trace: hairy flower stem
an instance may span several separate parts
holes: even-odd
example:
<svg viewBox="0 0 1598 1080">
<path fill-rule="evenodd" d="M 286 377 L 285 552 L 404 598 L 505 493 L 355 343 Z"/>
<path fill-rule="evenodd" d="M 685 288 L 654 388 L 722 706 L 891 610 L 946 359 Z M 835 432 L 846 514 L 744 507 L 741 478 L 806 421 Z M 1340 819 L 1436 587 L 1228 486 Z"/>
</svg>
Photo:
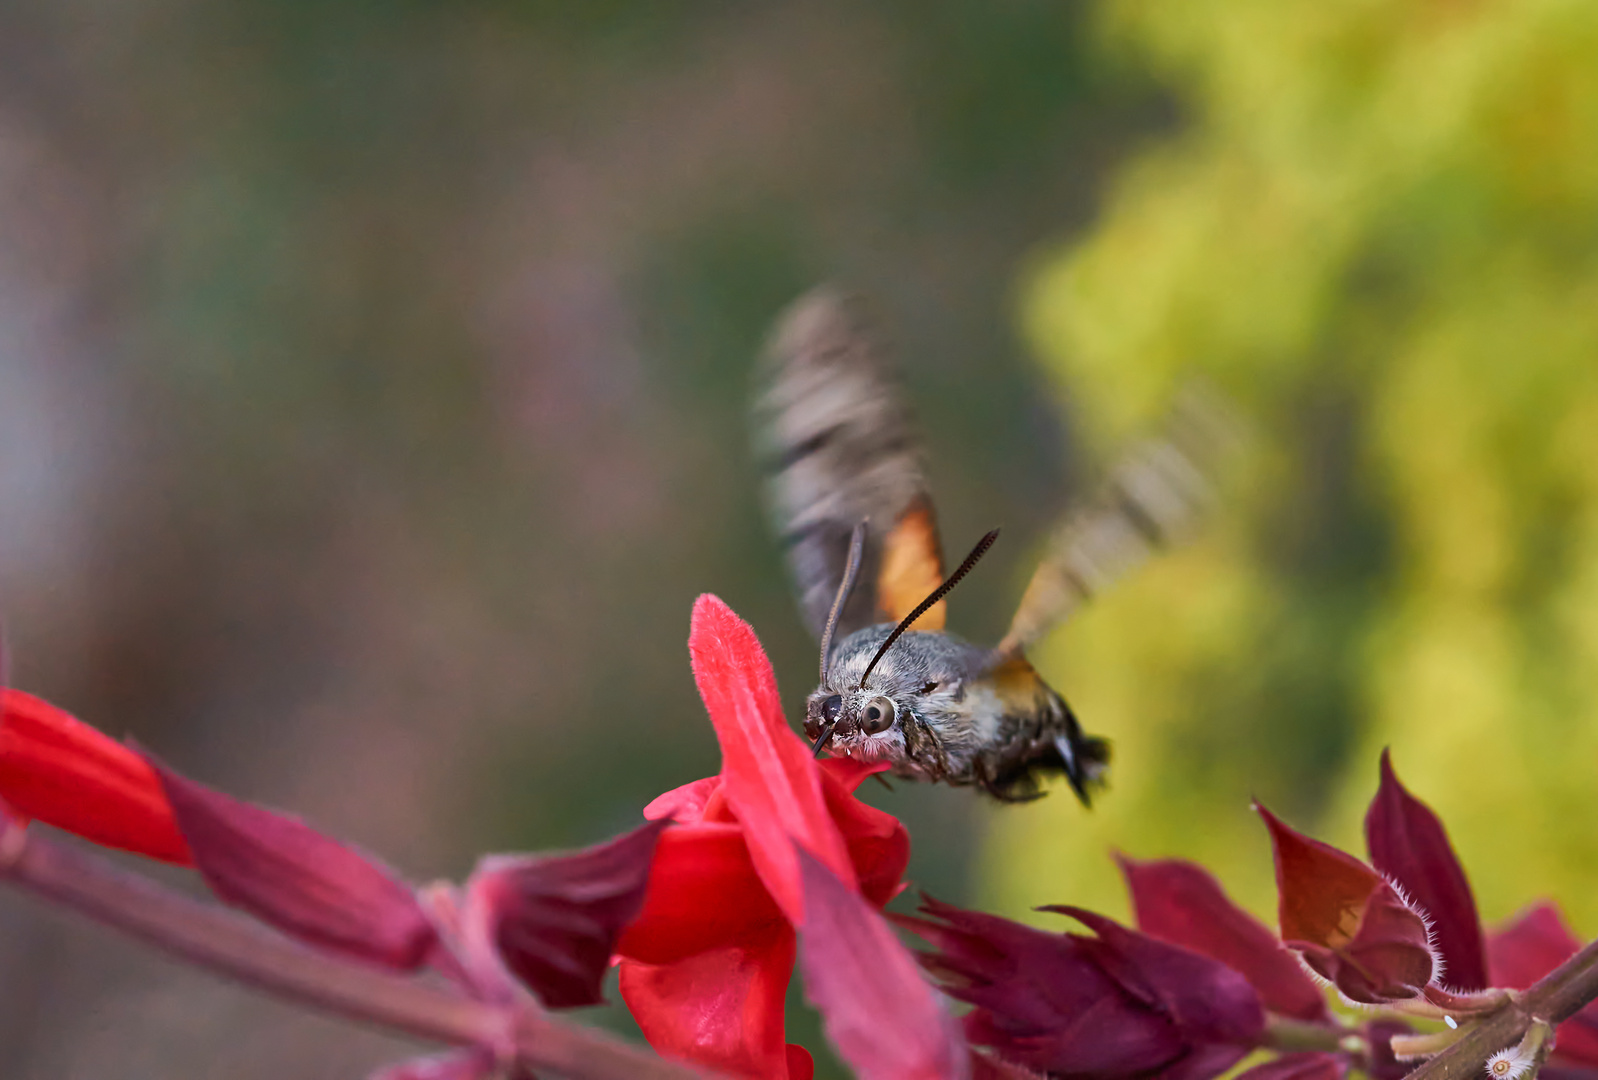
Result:
<svg viewBox="0 0 1598 1080">
<path fill-rule="evenodd" d="M 1466 1028 L 1456 1043 L 1409 1074 L 1406 1080 L 1462 1080 L 1480 1076 L 1486 1059 L 1497 1051 L 1517 1043 L 1535 1023 L 1543 1022 L 1556 1027 L 1598 996 L 1598 941 L 1591 943 L 1527 990 L 1511 994 L 1500 1011 L 1480 1017 Z"/>
<path fill-rule="evenodd" d="M 33 835 L 16 825 L 0 826 L 0 880 L 77 912 L 195 964 L 292 1001 L 442 1043 L 487 1047 L 505 1060 L 579 1080 L 686 1080 L 703 1075 L 687 1066 L 665 1060 L 606 1035 L 552 1018 L 531 1003 L 503 1006 L 474 1001 L 418 981 L 305 948 L 225 909 L 198 901 L 109 862 Z"/>
</svg>

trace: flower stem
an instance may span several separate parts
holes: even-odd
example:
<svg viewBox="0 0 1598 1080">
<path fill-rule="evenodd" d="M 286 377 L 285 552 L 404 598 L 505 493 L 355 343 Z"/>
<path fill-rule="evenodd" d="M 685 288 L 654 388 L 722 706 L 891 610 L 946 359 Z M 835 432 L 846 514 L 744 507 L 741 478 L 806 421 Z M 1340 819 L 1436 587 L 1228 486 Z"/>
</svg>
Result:
<svg viewBox="0 0 1598 1080">
<path fill-rule="evenodd" d="M 702 1075 L 687 1066 L 662 1059 L 606 1035 L 566 1023 L 526 1006 L 502 1006 L 475 1001 L 424 983 L 303 947 L 231 912 L 198 901 L 109 862 L 51 842 L 10 823 L 0 826 L 0 880 L 77 912 L 195 964 L 289 1000 L 439 1042 L 488 1048 L 508 1060 L 580 1080 L 685 1080 Z"/>
<path fill-rule="evenodd" d="M 1434 986 L 1427 986 L 1424 990 L 1425 1000 L 1442 1010 L 1444 1015 L 1457 1017 L 1496 1011 L 1513 997 L 1513 991 L 1495 988 L 1465 993 L 1453 993 Z"/>
<path fill-rule="evenodd" d="M 1286 1052 L 1309 1051 L 1320 1051 L 1335 1052 L 1342 1048 L 1342 1040 L 1352 1033 L 1349 1029 L 1324 1023 L 1299 1020 L 1268 1013 L 1265 1042 L 1269 1047 Z"/>
<path fill-rule="evenodd" d="M 1552 1048 L 1553 1040 L 1553 1026 L 1544 1020 L 1533 1020 L 1525 1035 L 1516 1049 L 1516 1059 L 1527 1063 L 1526 1069 L 1520 1080 L 1536 1080 Z"/>
<path fill-rule="evenodd" d="M 1391 1036 L 1390 1047 L 1395 1058 L 1401 1062 L 1408 1062 L 1432 1056 L 1453 1045 L 1462 1037 L 1461 1031 L 1457 1029 L 1448 1029 L 1431 1033 Z"/>
<path fill-rule="evenodd" d="M 1556 1026 L 1598 997 L 1598 940 L 1587 946 L 1527 990 L 1510 994 L 1503 1008 L 1468 1025 L 1456 1043 L 1409 1074 L 1406 1080 L 1462 1080 L 1480 1075 L 1484 1062 L 1495 1052 L 1518 1042 L 1536 1022 Z"/>
</svg>

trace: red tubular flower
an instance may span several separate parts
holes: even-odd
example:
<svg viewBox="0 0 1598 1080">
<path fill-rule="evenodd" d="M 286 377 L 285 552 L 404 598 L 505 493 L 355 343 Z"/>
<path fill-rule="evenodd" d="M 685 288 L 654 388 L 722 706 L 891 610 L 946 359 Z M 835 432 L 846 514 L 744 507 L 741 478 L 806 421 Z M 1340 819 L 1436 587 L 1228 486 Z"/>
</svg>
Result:
<svg viewBox="0 0 1598 1080">
<path fill-rule="evenodd" d="M 158 766 L 137 750 L 115 740 L 44 701 L 16 691 L 0 690 L 0 803 L 16 817 L 46 822 L 102 845 L 198 869 L 218 897 L 301 939 L 405 970 L 420 965 L 432 944 L 433 931 L 408 886 L 367 858 L 290 817 L 236 800 Z"/>
<path fill-rule="evenodd" d="M 18 691 L 0 688 L 0 801 L 17 819 L 35 819 L 77 834 L 95 843 L 187 866 L 193 862 L 157 773 L 139 753 L 42 700 Z"/>
<path fill-rule="evenodd" d="M 321 832 L 294 816 L 239 800 L 189 779 L 147 758 L 158 773 L 181 831 L 192 850 L 194 865 L 217 898 L 308 944 L 360 957 L 375 964 L 407 972 L 422 966 L 435 944 L 436 933 L 411 887 L 393 871 L 366 854 Z"/>
<path fill-rule="evenodd" d="M 436 945 L 436 932 L 409 884 L 369 855 L 319 832 L 295 817 L 241 801 L 188 779 L 39 699 L 13 690 L 0 690 L 0 811 L 17 821 L 40 820 L 105 846 L 195 868 L 219 899 L 304 942 L 398 970 L 411 971 L 428 961 Z M 473 912 L 493 923 L 488 937 L 508 968 L 554 1008 L 599 1001 L 598 990 L 618 928 L 638 909 L 657 828 L 646 828 L 606 845 L 562 856 L 490 860 L 473 880 Z"/>
<path fill-rule="evenodd" d="M 695 677 L 723 750 L 722 772 L 665 793 L 646 808 L 645 817 L 675 821 L 660 837 L 642 912 L 618 943 L 622 995 L 651 1045 L 664 1053 L 745 1075 L 806 1080 L 812 1069 L 807 1052 L 784 1041 L 783 1004 L 796 953 L 795 927 L 804 923 L 803 887 L 796 844 L 877 909 L 896 893 L 909 856 L 908 836 L 897 819 L 856 800 L 851 793 L 875 768 L 844 760 L 817 762 L 783 717 L 772 670 L 752 630 L 715 597 L 701 596 L 694 609 L 689 646 Z"/>
</svg>

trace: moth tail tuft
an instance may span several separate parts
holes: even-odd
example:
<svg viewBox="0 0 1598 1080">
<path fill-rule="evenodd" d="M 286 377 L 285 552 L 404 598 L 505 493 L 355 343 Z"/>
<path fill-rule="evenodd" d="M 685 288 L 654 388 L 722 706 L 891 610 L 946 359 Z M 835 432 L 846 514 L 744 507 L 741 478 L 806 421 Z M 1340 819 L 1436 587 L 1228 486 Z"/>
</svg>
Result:
<svg viewBox="0 0 1598 1080">
<path fill-rule="evenodd" d="M 1092 794 L 1105 786 L 1110 756 L 1110 742 L 1103 737 L 1086 735 L 1074 723 L 1070 732 L 1056 740 L 1060 766 L 1078 799 L 1085 806 L 1091 806 Z"/>
</svg>

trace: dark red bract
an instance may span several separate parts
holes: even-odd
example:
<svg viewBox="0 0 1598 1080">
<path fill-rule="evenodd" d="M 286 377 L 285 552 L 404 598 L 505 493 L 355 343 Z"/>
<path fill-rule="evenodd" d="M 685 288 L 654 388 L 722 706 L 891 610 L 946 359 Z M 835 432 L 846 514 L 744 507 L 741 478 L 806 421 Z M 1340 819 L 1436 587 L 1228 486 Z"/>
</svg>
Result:
<svg viewBox="0 0 1598 1080">
<path fill-rule="evenodd" d="M 652 822 L 610 841 L 576 852 L 545 855 L 494 855 L 480 860 L 466 885 L 462 916 L 468 940 L 490 955 L 472 958 L 490 962 L 496 959 L 549 1008 L 572 1008 L 603 1003 L 601 984 L 621 930 L 635 919 L 642 906 L 654 851 L 666 822 Z"/>
<path fill-rule="evenodd" d="M 1417 1063 L 1397 1060 L 1389 1040 L 1415 1033 L 1402 1018 L 1406 1011 L 1435 1017 L 1437 1007 L 1461 1018 L 1501 1007 L 1505 997 L 1491 987 L 1527 987 L 1577 951 L 1578 944 L 1551 907 L 1536 908 L 1484 944 L 1468 882 L 1436 814 L 1403 788 L 1384 754 L 1380 787 L 1365 821 L 1374 866 L 1292 829 L 1261 807 L 1256 807 L 1271 833 L 1278 881 L 1280 937 L 1230 901 L 1207 870 L 1179 860 L 1142 861 L 1120 856 L 1138 924 L 1137 932 L 1078 908 L 1054 907 L 1086 924 L 1096 935 L 1049 934 L 1013 922 L 928 901 L 927 918 L 902 920 L 938 949 L 923 962 L 942 977 L 949 993 L 975 1006 L 965 1020 L 969 1038 L 1007 1063 L 1057 1075 L 1123 1080 L 1149 1075 L 1203 1078 L 1229 1068 L 1252 1047 L 1269 1047 L 1263 1012 L 1313 1025 L 1296 1031 L 1325 1049 L 1281 1054 L 1240 1074 L 1247 1080 L 1338 1080 L 1355 1067 L 1381 1080 L 1398 1080 Z M 1547 1075 L 1553 1080 L 1598 1080 L 1598 1004 L 1562 1024 Z M 1333 1015 L 1305 967 L 1331 982 L 1347 1002 L 1392 1007 L 1356 1029 Z M 1457 954 L 1461 982 L 1444 984 Z M 1404 1051 L 1423 1052 L 1412 1040 Z"/>
<path fill-rule="evenodd" d="M 1423 803 L 1412 796 L 1399 782 L 1391 764 L 1389 751 L 1384 750 L 1380 762 L 1381 782 L 1365 818 L 1366 842 L 1373 866 L 1407 893 L 1411 901 L 1430 916 L 1433 941 L 1445 961 L 1445 977 L 1450 988 L 1457 991 L 1479 991 L 1489 985 L 1481 926 L 1470 886 L 1439 818 Z"/>
<path fill-rule="evenodd" d="M 1130 894 L 1139 931 L 1208 956 L 1243 974 L 1255 988 L 1268 1011 L 1309 1022 L 1329 1022 L 1331 1018 L 1323 992 L 1306 974 L 1300 963 L 1267 926 L 1232 902 L 1216 880 L 1199 865 L 1179 860 L 1138 861 L 1122 855 L 1119 860 Z"/>
<path fill-rule="evenodd" d="M 1336 986 L 1346 999 L 1367 1005 L 1418 998 L 1438 974 L 1437 955 L 1431 943 L 1426 917 L 1414 909 L 1373 869 L 1337 849 L 1292 830 L 1263 807 L 1256 807 L 1270 831 L 1276 858 L 1280 931 L 1285 944 L 1299 953 L 1309 967 Z"/>
<path fill-rule="evenodd" d="M 1257 994 L 1240 973 L 1206 956 L 1162 941 L 1077 908 L 1054 908 L 1094 930 L 1093 936 L 1041 931 L 998 917 L 965 910 L 928 899 L 920 909 L 928 917 L 898 920 L 937 948 L 922 960 L 942 981 L 947 993 L 974 1006 L 965 1019 L 966 1036 L 975 1044 L 992 1047 L 1000 1057 L 1051 1075 L 1113 1080 L 1154 1072 L 1178 1080 L 1206 1080 L 1229 1069 L 1259 1044 L 1265 1030 L 1265 1014 Z"/>
</svg>

